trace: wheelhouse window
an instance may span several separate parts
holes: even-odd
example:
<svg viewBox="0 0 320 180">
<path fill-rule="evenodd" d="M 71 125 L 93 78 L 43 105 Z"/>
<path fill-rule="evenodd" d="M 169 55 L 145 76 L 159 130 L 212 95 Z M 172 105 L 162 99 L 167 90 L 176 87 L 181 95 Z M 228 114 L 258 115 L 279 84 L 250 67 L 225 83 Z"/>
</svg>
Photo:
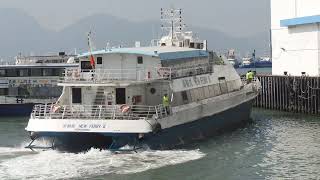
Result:
<svg viewBox="0 0 320 180">
<path fill-rule="evenodd" d="M 81 88 L 72 88 L 72 103 L 77 103 L 81 104 L 82 103 Z"/>
<path fill-rule="evenodd" d="M 81 61 L 81 69 L 84 70 L 91 70 L 92 68 L 91 63 L 90 65 L 90 61 Z"/>
<path fill-rule="evenodd" d="M 181 93 L 182 99 L 184 103 L 188 103 L 188 96 L 186 91 L 182 91 Z"/>
<path fill-rule="evenodd" d="M 137 59 L 137 63 L 139 64 L 143 64 L 143 57 L 142 56 L 138 56 Z"/>
<path fill-rule="evenodd" d="M 97 57 L 97 64 L 102 64 L 102 57 Z"/>
</svg>

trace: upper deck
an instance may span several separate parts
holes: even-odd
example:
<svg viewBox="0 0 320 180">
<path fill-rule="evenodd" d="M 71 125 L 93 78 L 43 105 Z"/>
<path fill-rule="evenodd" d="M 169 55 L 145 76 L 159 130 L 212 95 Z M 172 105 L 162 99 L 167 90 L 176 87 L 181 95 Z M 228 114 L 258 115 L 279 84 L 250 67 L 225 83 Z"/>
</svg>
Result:
<svg viewBox="0 0 320 180">
<path fill-rule="evenodd" d="M 190 76 L 205 74 L 213 72 L 213 65 L 208 63 L 209 64 L 202 64 L 192 67 L 175 68 L 167 67 L 159 67 L 143 69 L 98 69 L 90 70 L 70 69 L 66 69 L 64 75 L 59 82 L 65 85 L 70 84 L 70 85 L 79 84 L 104 84 L 116 82 L 121 82 L 140 83 L 153 81 L 158 80 L 170 80 Z"/>
</svg>

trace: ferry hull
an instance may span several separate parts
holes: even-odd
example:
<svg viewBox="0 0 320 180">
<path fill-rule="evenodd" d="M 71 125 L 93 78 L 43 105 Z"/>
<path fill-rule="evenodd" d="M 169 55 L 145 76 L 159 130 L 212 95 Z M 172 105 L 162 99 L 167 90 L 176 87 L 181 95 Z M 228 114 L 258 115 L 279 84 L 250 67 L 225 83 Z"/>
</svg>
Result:
<svg viewBox="0 0 320 180">
<path fill-rule="evenodd" d="M 38 137 L 53 137 L 55 140 L 55 147 L 60 150 L 74 152 L 87 150 L 91 148 L 108 149 L 118 149 L 126 145 L 135 146 L 147 145 L 151 149 L 171 149 L 216 135 L 225 131 L 236 128 L 250 120 L 250 116 L 252 105 L 252 100 L 246 102 L 222 112 L 188 123 L 165 129 L 162 129 L 157 132 L 149 133 L 142 136 L 136 133 L 127 134 L 115 133 L 110 133 L 106 134 L 100 133 L 86 133 L 66 132 L 56 133 L 52 132 L 48 133 L 44 132 L 38 133 Z"/>
<path fill-rule="evenodd" d="M 34 104 L 32 103 L 26 103 L 24 104 L 0 104 L 0 116 L 29 116 L 31 114 Z"/>
<path fill-rule="evenodd" d="M 145 138 L 144 142 L 152 149 L 170 149 L 200 140 L 217 135 L 226 131 L 231 130 L 237 128 L 246 123 L 250 121 L 250 117 L 252 106 L 252 100 L 222 112 L 192 122 L 166 129 L 161 130 L 158 134 L 148 134 Z"/>
</svg>

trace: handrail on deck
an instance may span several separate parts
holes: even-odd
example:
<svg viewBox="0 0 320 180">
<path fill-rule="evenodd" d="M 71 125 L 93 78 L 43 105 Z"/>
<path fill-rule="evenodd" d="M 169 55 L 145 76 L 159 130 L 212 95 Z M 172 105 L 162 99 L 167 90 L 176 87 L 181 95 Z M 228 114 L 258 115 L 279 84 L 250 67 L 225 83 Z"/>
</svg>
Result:
<svg viewBox="0 0 320 180">
<path fill-rule="evenodd" d="M 173 68 L 171 67 L 160 67 L 141 69 L 93 69 L 89 70 L 71 69 L 66 69 L 64 75 L 61 80 L 63 82 L 87 82 L 100 83 L 117 80 L 118 81 L 147 81 L 165 79 L 169 79 L 169 80 L 177 78 L 190 76 L 208 73 L 212 73 L 213 69 L 211 64 L 203 64 L 198 66 Z"/>
<path fill-rule="evenodd" d="M 31 114 L 31 118 L 38 119 L 76 119 L 105 120 L 131 120 L 154 119 L 160 119 L 166 117 L 167 115 L 166 111 L 163 105 L 151 106 L 129 105 L 124 105 L 122 106 L 118 105 L 71 105 L 73 106 L 68 105 L 48 104 L 39 104 L 35 105 Z M 123 106 L 127 108 L 125 111 L 123 108 Z"/>
</svg>

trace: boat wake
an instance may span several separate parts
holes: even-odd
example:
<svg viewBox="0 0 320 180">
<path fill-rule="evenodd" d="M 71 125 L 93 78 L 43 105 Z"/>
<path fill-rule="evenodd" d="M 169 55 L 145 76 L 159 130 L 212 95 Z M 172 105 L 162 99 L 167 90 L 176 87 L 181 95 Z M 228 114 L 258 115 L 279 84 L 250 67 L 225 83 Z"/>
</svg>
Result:
<svg viewBox="0 0 320 180">
<path fill-rule="evenodd" d="M 109 174 L 128 174 L 141 172 L 166 166 L 173 165 L 199 159 L 206 155 L 199 150 L 174 150 L 162 151 L 144 150 L 137 153 L 133 152 L 121 153 L 115 153 L 105 150 L 101 151 L 97 149 L 92 149 L 85 153 L 74 154 L 72 153 L 64 153 L 52 150 L 38 152 L 34 153 L 22 148 L 5 148 L 0 147 L 0 179 L 57 179 L 82 178 L 94 177 Z M 2 158 L 10 153 L 11 158 Z"/>
</svg>

